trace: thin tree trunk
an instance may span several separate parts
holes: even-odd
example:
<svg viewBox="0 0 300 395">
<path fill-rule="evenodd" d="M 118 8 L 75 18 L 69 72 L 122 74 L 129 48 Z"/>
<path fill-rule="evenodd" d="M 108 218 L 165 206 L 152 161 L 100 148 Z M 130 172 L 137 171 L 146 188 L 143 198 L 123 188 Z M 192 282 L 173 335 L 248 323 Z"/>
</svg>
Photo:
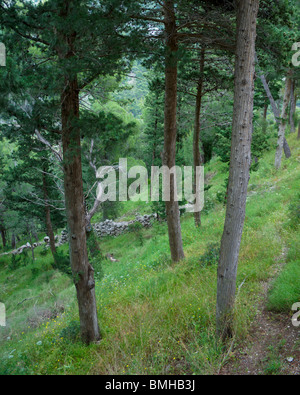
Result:
<svg viewBox="0 0 300 395">
<path fill-rule="evenodd" d="M 195 113 L 194 137 L 193 142 L 193 150 L 194 172 L 194 183 L 193 187 L 194 189 L 194 193 L 196 193 L 197 187 L 197 173 L 196 168 L 203 165 L 204 161 L 203 154 L 203 147 L 202 142 L 200 137 L 201 125 L 201 110 L 203 90 L 203 76 L 205 61 L 205 51 L 203 48 L 201 52 L 200 65 L 200 76 L 197 87 L 197 91 Z M 196 212 L 195 210 L 194 216 L 195 226 L 200 228 L 201 224 L 201 212 Z M 201 143 L 201 149 L 199 148 Z"/>
<path fill-rule="evenodd" d="M 81 141 L 80 130 L 74 123 L 79 117 L 79 90 L 76 72 L 66 72 L 64 84 L 61 95 L 62 136 L 63 154 L 64 186 L 67 221 L 68 225 L 70 256 L 72 271 L 77 293 L 81 333 L 82 340 L 87 344 L 101 340 L 97 314 L 95 291 L 94 269 L 89 262 L 87 249 L 86 226 L 83 187 L 81 155 Z M 62 46 L 58 51 L 60 58 L 69 65 L 75 53 L 74 46 L 76 38 L 76 32 L 67 34 L 63 31 L 59 36 L 59 40 Z M 61 14 L 62 18 L 67 18 L 70 12 L 70 2 L 66 1 L 62 7 Z"/>
<path fill-rule="evenodd" d="M 165 0 L 163 6 L 165 21 L 166 49 L 165 60 L 165 122 L 163 164 L 170 169 L 175 166 L 176 160 L 177 114 L 177 82 L 178 72 L 177 68 L 178 62 L 178 48 L 174 4 L 174 0 Z M 174 198 L 174 193 L 176 185 L 176 178 L 171 174 L 170 185 L 170 201 L 166 201 L 166 210 L 171 256 L 173 261 L 177 262 L 184 258 L 181 230 L 179 204 Z"/>
<path fill-rule="evenodd" d="M 287 76 L 286 81 L 284 97 L 282 110 L 280 123 L 279 124 L 278 137 L 277 148 L 275 158 L 275 168 L 278 169 L 281 167 L 282 157 L 282 152 L 284 147 L 285 133 L 288 115 L 288 106 L 290 101 L 291 93 L 292 80 L 291 79 L 292 71 L 290 71 Z"/>
<path fill-rule="evenodd" d="M 217 325 L 217 335 L 223 339 L 233 334 L 233 316 L 235 299 L 237 270 L 241 239 L 244 225 L 247 193 L 251 160 L 251 147 L 253 115 L 255 56 L 256 23 L 259 4 L 259 0 L 240 0 L 238 4 L 237 17 L 237 42 L 235 68 L 235 81 L 234 104 L 231 154 L 229 178 L 227 205 L 225 223 L 220 252 L 220 260 L 218 269 L 217 296 L 217 309 L 216 313 Z"/>
<path fill-rule="evenodd" d="M 3 248 L 7 247 L 6 246 L 6 231 L 3 225 L 1 223 L 0 227 L 0 231 L 2 240 Z"/>
<path fill-rule="evenodd" d="M 280 126 L 280 120 L 281 116 L 279 108 L 278 108 L 270 90 L 269 86 L 265 77 L 261 72 L 260 74 L 260 78 L 266 93 L 269 99 L 274 116 L 278 127 Z M 285 155 L 287 159 L 291 157 L 291 151 L 285 136 L 284 137 L 283 144 L 283 148 Z M 258 63 L 258 60 L 256 56 L 256 60 Z"/>
<path fill-rule="evenodd" d="M 56 259 L 56 255 L 55 238 L 52 225 L 51 216 L 51 212 L 49 204 L 49 200 L 47 184 L 46 175 L 46 170 L 47 170 L 44 165 L 43 174 L 43 190 L 45 206 L 45 219 L 46 223 L 47 235 L 49 237 L 50 241 L 50 249 L 52 253 L 54 261 L 55 263 Z"/>
<path fill-rule="evenodd" d="M 291 94 L 290 111 L 290 125 L 291 133 L 295 133 L 296 129 L 295 126 L 295 122 L 294 118 L 296 107 L 295 87 L 295 80 L 293 80 L 291 87 Z"/>
</svg>

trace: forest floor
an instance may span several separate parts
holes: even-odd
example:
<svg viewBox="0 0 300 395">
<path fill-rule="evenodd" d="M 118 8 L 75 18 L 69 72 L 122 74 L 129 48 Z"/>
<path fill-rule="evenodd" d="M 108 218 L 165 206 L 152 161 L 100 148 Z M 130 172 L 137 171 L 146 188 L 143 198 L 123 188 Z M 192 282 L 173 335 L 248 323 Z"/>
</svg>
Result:
<svg viewBox="0 0 300 395">
<path fill-rule="evenodd" d="M 268 293 L 273 281 L 269 280 L 263 283 L 263 292 L 261 301 L 255 319 L 252 323 L 247 339 L 233 349 L 230 354 L 228 361 L 219 372 L 220 375 L 264 375 L 268 374 L 285 375 L 300 375 L 300 330 L 292 325 L 291 315 L 287 314 L 270 312 L 267 308 Z M 274 275 L 276 276 L 286 263 L 286 247 L 279 258 L 276 266 Z"/>
</svg>

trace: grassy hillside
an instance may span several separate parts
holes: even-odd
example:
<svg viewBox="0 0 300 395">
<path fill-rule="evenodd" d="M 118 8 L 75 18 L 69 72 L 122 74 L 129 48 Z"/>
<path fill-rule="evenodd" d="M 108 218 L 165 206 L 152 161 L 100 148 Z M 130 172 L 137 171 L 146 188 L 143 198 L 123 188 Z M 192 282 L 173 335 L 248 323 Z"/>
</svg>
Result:
<svg viewBox="0 0 300 395">
<path fill-rule="evenodd" d="M 206 195 L 207 203 L 201 230 L 195 229 L 192 217 L 187 213 L 182 220 L 182 233 L 186 259 L 179 264 L 172 264 L 169 259 L 169 249 L 166 224 L 157 224 L 151 229 L 107 239 L 101 241 L 102 254 L 113 253 L 119 262 L 113 263 L 106 260 L 95 264 L 98 311 L 103 341 L 99 344 L 86 347 L 80 341 L 78 335 L 78 317 L 75 290 L 70 277 L 52 268 L 50 253 L 45 256 L 41 248 L 37 249 L 37 259 L 35 263 L 22 263 L 13 265 L 10 256 L 0 256 L 0 301 L 6 304 L 9 326 L 0 329 L 0 373 L 5 374 L 210 374 L 217 373 L 225 360 L 229 345 L 221 346 L 215 340 L 215 325 L 217 249 L 222 234 L 225 212 L 224 206 L 219 202 L 223 192 L 226 175 L 225 165 L 214 159 L 206 168 L 206 176 L 211 187 Z M 267 152 L 260 162 L 258 170 L 251 175 L 245 225 L 238 274 L 238 285 L 235 328 L 235 341 L 239 342 L 247 338 L 249 328 L 256 314 L 263 285 L 267 281 L 272 281 L 268 308 L 289 314 L 293 303 L 300 301 L 300 288 L 294 281 L 299 281 L 300 251 L 299 219 L 300 143 L 295 136 L 288 136 L 289 143 L 293 150 L 293 158 L 284 162 L 281 171 L 274 171 L 274 151 Z M 278 258 L 285 253 L 287 265 L 278 265 Z M 67 253 L 67 245 L 61 249 Z"/>
</svg>

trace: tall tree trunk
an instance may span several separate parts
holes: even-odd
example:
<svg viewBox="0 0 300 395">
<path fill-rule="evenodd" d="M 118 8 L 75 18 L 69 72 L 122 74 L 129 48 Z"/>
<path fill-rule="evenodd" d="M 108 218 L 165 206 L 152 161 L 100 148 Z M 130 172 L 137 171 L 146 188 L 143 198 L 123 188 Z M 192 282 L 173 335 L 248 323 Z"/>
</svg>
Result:
<svg viewBox="0 0 300 395">
<path fill-rule="evenodd" d="M 235 299 L 237 270 L 241 239 L 244 225 L 247 193 L 251 160 L 251 147 L 253 116 L 254 84 L 255 64 L 254 59 L 255 53 L 256 23 L 259 4 L 259 0 L 240 0 L 238 4 L 237 17 L 237 42 L 235 66 L 235 80 L 234 103 L 230 168 L 226 216 L 220 252 L 220 260 L 218 269 L 217 298 L 217 309 L 216 313 L 217 325 L 217 335 L 223 339 L 233 334 L 233 316 Z"/>
<path fill-rule="evenodd" d="M 64 171 L 64 185 L 66 210 L 69 234 L 70 255 L 72 271 L 77 293 L 82 340 L 87 344 L 100 340 L 100 334 L 97 313 L 95 291 L 94 270 L 88 260 L 85 219 L 81 157 L 81 151 L 80 130 L 73 123 L 75 119 L 79 117 L 79 94 L 77 77 L 70 79 L 66 78 L 64 88 L 61 97 L 62 121 L 62 137 L 64 161 L 63 165 Z"/>
<path fill-rule="evenodd" d="M 62 136 L 63 154 L 64 185 L 66 212 L 69 235 L 70 258 L 74 282 L 76 287 L 82 340 L 87 344 L 101 340 L 97 314 L 95 291 L 94 269 L 89 262 L 87 249 L 86 226 L 83 187 L 81 155 L 81 139 L 79 127 L 75 125 L 76 121 L 79 117 L 79 89 L 76 71 L 71 71 L 65 70 L 65 77 L 61 97 Z M 76 62 L 74 55 L 75 51 L 74 47 L 77 35 L 76 32 L 70 32 L 71 26 L 67 26 L 69 33 L 63 31 L 59 33 L 59 40 L 58 53 L 61 60 L 69 67 Z M 60 14 L 62 18 L 66 18 L 70 15 L 71 0 L 65 0 L 62 6 Z"/>
<path fill-rule="evenodd" d="M 200 65 L 200 76 L 197 87 L 197 91 L 195 113 L 194 135 L 193 144 L 194 180 L 193 190 L 194 188 L 194 195 L 197 191 L 197 173 L 196 168 L 203 165 L 204 161 L 203 152 L 203 147 L 202 142 L 200 137 L 201 125 L 201 110 L 203 90 L 203 76 L 205 61 L 205 51 L 203 48 L 201 52 Z M 194 216 L 195 226 L 200 228 L 201 224 L 201 212 L 196 212 L 195 210 Z M 201 143 L 201 148 L 199 147 Z"/>
<path fill-rule="evenodd" d="M 46 224 L 47 234 L 50 240 L 50 249 L 52 253 L 54 261 L 55 262 L 56 260 L 56 255 L 55 238 L 52 225 L 51 216 L 51 212 L 49 204 L 48 187 L 47 188 L 46 170 L 47 170 L 46 166 L 44 166 L 43 171 L 43 192 L 44 196 L 45 212 L 45 218 Z"/>
<path fill-rule="evenodd" d="M 294 117 L 296 109 L 296 100 L 295 89 L 296 83 L 294 79 L 291 86 L 291 93 L 290 112 L 290 123 L 291 133 L 295 133 L 295 122 Z"/>
<path fill-rule="evenodd" d="M 178 72 L 177 68 L 178 62 L 178 49 L 176 23 L 174 4 L 174 0 L 165 0 L 163 6 L 165 25 L 166 44 L 165 57 L 165 106 L 164 143 L 163 164 L 170 169 L 175 166 L 176 160 L 177 114 L 177 82 Z M 176 185 L 176 179 L 172 173 L 170 181 L 170 201 L 166 201 L 166 210 L 171 256 L 173 261 L 177 262 L 184 258 L 181 230 L 179 204 L 174 198 L 174 193 Z"/>
<path fill-rule="evenodd" d="M 286 81 L 284 97 L 282 110 L 281 115 L 281 119 L 279 124 L 278 137 L 277 148 L 275 158 L 275 168 L 278 169 L 281 167 L 282 157 L 282 152 L 284 147 L 285 133 L 288 115 L 288 108 L 290 101 L 291 93 L 292 81 L 291 79 L 292 71 L 290 71 L 287 76 Z"/>
<path fill-rule="evenodd" d="M 260 74 L 260 78 L 266 93 L 269 99 L 274 116 L 277 123 L 278 127 L 280 126 L 280 120 L 281 116 L 279 108 L 278 108 L 271 92 L 269 86 L 265 77 L 261 72 Z M 284 137 L 283 144 L 283 148 L 285 155 L 287 159 L 291 157 L 291 151 L 285 136 Z M 256 60 L 258 63 L 258 60 L 256 56 Z"/>
</svg>

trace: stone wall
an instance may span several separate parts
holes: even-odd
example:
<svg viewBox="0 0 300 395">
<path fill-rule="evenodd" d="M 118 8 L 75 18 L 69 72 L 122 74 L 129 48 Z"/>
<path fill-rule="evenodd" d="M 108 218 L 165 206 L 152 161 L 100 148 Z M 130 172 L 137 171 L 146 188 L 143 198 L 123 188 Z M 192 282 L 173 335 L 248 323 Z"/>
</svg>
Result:
<svg viewBox="0 0 300 395">
<path fill-rule="evenodd" d="M 122 222 L 116 222 L 112 220 L 107 220 L 103 222 L 93 225 L 94 230 L 99 238 L 107 236 L 117 236 L 127 232 L 130 230 L 130 225 L 133 225 L 135 223 L 141 223 L 144 228 L 148 228 L 151 227 L 153 222 L 156 218 L 156 214 L 151 215 L 138 216 L 135 220 Z"/>
<path fill-rule="evenodd" d="M 108 236 L 118 236 L 131 230 L 129 226 L 139 222 L 144 228 L 148 228 L 152 226 L 153 221 L 158 217 L 155 213 L 151 215 L 137 216 L 135 220 L 129 221 L 120 222 L 116 222 L 112 220 L 107 220 L 103 222 L 92 225 L 98 237 L 100 238 Z M 68 235 L 67 230 L 63 230 L 60 236 L 58 235 L 55 236 L 56 246 L 60 246 L 68 242 Z M 31 249 L 30 243 L 26 244 L 13 251 L 10 252 L 16 254 L 20 254 L 26 249 Z M 47 235 L 44 239 L 44 243 L 34 243 L 33 248 L 44 244 L 46 247 L 50 247 L 50 240 Z"/>
</svg>

